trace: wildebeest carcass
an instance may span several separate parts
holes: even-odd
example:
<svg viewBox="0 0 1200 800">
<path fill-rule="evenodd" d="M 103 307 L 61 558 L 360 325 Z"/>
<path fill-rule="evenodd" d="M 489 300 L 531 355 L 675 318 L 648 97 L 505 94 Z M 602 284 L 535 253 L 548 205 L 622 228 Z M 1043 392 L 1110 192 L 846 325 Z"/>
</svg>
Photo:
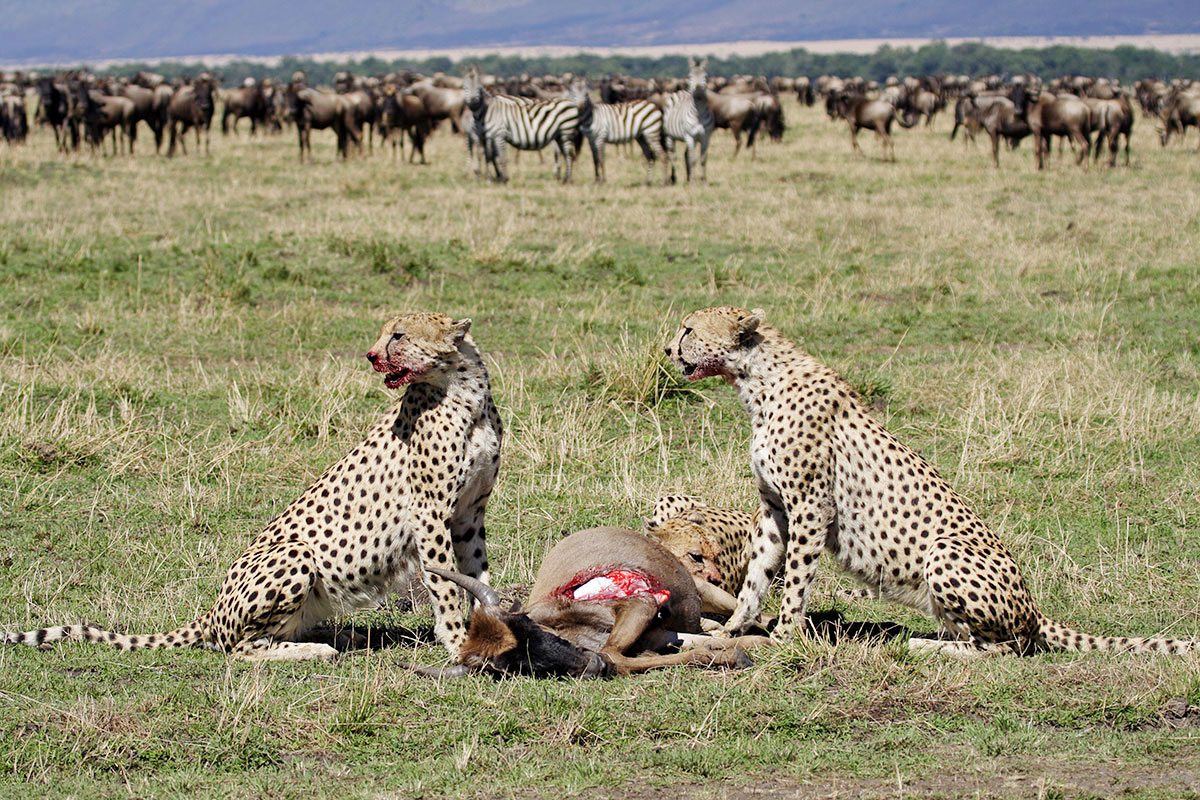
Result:
<svg viewBox="0 0 1200 800">
<path fill-rule="evenodd" d="M 495 675 L 531 675 L 537 677 L 595 677 L 632 674 L 677 665 L 734 667 L 747 665 L 744 649 L 766 642 L 764 637 L 714 638 L 700 634 L 701 600 L 694 581 L 682 564 L 656 541 L 630 530 L 604 527 L 578 532 L 559 541 L 547 555 L 540 568 L 526 608 L 501 609 L 496 592 L 478 580 L 434 567 L 431 571 L 466 588 L 480 603 L 473 614 L 457 666 L 439 669 L 420 669 L 425 675 L 458 676 L 475 672 Z"/>
</svg>

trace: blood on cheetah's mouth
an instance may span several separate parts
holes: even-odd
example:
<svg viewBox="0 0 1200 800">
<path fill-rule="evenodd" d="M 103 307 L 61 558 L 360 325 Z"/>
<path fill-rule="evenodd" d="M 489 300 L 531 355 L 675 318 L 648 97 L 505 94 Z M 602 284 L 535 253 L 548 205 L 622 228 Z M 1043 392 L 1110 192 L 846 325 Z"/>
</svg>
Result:
<svg viewBox="0 0 1200 800">
<path fill-rule="evenodd" d="M 407 368 L 403 368 L 395 372 L 389 372 L 385 374 L 384 379 L 385 386 L 389 388 L 394 389 L 409 382 L 418 375 L 416 372 Z"/>
<path fill-rule="evenodd" d="M 724 368 L 720 363 L 711 361 L 700 364 L 692 364 L 685 361 L 681 362 L 682 368 L 682 374 L 690 381 L 695 381 L 710 377 L 719 376 L 724 376 L 727 374 Z"/>
</svg>

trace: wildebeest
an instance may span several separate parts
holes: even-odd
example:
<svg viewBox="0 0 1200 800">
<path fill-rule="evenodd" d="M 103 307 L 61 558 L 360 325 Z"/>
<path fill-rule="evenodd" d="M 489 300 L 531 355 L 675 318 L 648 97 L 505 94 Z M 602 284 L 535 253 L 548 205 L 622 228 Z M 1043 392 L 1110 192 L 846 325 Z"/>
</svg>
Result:
<svg viewBox="0 0 1200 800">
<path fill-rule="evenodd" d="M 871 99 L 855 91 L 844 91 L 834 97 L 833 108 L 835 116 L 845 119 L 849 126 L 853 150 L 860 153 L 862 152 L 857 140 L 858 131 L 866 129 L 873 130 L 880 140 L 885 160 L 895 161 L 894 142 L 891 133 L 892 124 L 898 119 L 896 106 L 884 99 Z M 901 125 L 910 128 L 914 121 L 901 120 Z"/>
<path fill-rule="evenodd" d="M 311 161 L 311 129 L 333 129 L 337 138 L 337 155 L 343 158 L 348 157 L 348 148 L 350 136 L 348 121 L 349 114 L 345 100 L 339 95 L 323 93 L 303 85 L 292 84 L 285 92 L 289 114 L 296 126 L 298 137 L 300 162 L 304 163 L 306 151 Z"/>
<path fill-rule="evenodd" d="M 1034 138 L 1036 168 L 1040 170 L 1044 168 L 1045 155 L 1051 150 L 1051 137 L 1055 135 L 1067 137 L 1079 148 L 1078 162 L 1086 167 L 1091 153 L 1090 124 L 1090 111 L 1083 101 L 1072 95 L 1057 96 L 1045 91 L 1019 85 L 1014 88 L 1012 98 L 1018 117 L 1026 121 Z"/>
<path fill-rule="evenodd" d="M 405 92 L 393 84 L 385 84 L 382 89 L 382 99 L 379 117 L 381 137 L 392 142 L 394 156 L 397 147 L 403 156 L 403 138 L 407 131 L 412 145 L 409 158 L 410 164 L 418 154 L 422 164 L 427 163 L 424 151 L 424 144 L 432 129 L 432 124 L 425 105 L 418 96 Z"/>
<path fill-rule="evenodd" d="M 728 93 L 711 93 L 707 94 L 707 103 L 713 117 L 715 128 L 729 129 L 735 140 L 734 159 L 738 154 L 742 146 L 742 135 L 744 131 L 747 135 L 747 146 L 751 151 L 753 159 L 755 155 L 755 139 L 762 120 L 755 102 L 755 95 Z"/>
<path fill-rule="evenodd" d="M 242 118 L 249 118 L 251 127 L 251 136 L 256 135 L 258 127 L 266 124 L 268 109 L 267 101 L 262 88 L 253 78 L 247 78 L 243 86 L 223 92 L 223 109 L 221 125 L 222 134 L 227 135 L 231 129 L 236 136 L 238 121 Z M 229 124 L 232 117 L 232 126 Z"/>
<path fill-rule="evenodd" d="M 1103 146 L 1107 142 L 1109 153 L 1109 167 L 1115 167 L 1122 135 L 1125 141 L 1125 163 L 1128 167 L 1130 160 L 1130 141 L 1134 116 L 1131 103 L 1125 94 L 1117 91 L 1113 99 L 1101 99 L 1089 97 L 1084 100 L 1090 111 L 1090 125 L 1096 136 L 1094 144 L 1094 160 L 1099 161 Z"/>
<path fill-rule="evenodd" d="M 0 132 L 8 144 L 19 144 L 24 142 L 28 133 L 28 117 L 23 93 L 0 95 Z"/>
<path fill-rule="evenodd" d="M 130 83 L 119 88 L 117 94 L 130 100 L 133 104 L 132 116 L 128 128 L 130 139 L 130 151 L 132 155 L 137 133 L 137 122 L 144 122 L 150 128 L 154 138 L 157 152 L 161 146 L 164 121 L 155 90 L 146 88 L 136 84 Z"/>
<path fill-rule="evenodd" d="M 129 98 L 106 95 L 98 90 L 89 88 L 88 83 L 80 82 L 76 88 L 76 104 L 81 113 L 87 140 L 94 153 L 97 148 L 104 152 L 103 143 L 106 135 L 111 135 L 113 155 L 118 154 L 118 137 L 128 136 L 132 140 L 130 129 L 135 123 L 134 116 L 135 110 L 134 103 Z"/>
<path fill-rule="evenodd" d="M 79 133 L 77 125 L 71 114 L 71 106 L 67 86 L 50 77 L 43 77 L 37 83 L 40 111 L 46 122 L 52 127 L 59 150 L 65 152 L 69 149 L 76 150 L 79 144 Z"/>
<path fill-rule="evenodd" d="M 211 121 L 214 113 L 215 99 L 215 89 L 213 81 L 208 78 L 198 78 L 190 84 L 182 87 L 174 92 L 167 103 L 166 124 L 169 131 L 168 156 L 174 156 L 177 139 L 186 156 L 187 151 L 185 137 L 188 130 L 195 128 L 196 148 L 199 149 L 202 130 L 204 135 L 204 143 L 205 155 L 209 153 Z"/>
<path fill-rule="evenodd" d="M 1182 139 L 1185 135 L 1188 127 L 1195 127 L 1200 131 L 1200 95 L 1174 86 L 1162 101 L 1160 113 L 1160 141 L 1163 146 L 1167 145 L 1173 132 L 1177 131 Z"/>
<path fill-rule="evenodd" d="M 426 674 L 457 676 L 478 672 L 501 676 L 522 674 L 538 677 L 597 677 L 632 674 L 674 665 L 735 667 L 749 664 L 742 649 L 766 642 L 761 636 L 718 639 L 702 635 L 700 623 L 701 601 L 694 580 L 680 562 L 658 543 L 631 530 L 603 527 L 575 533 L 559 541 L 543 560 L 525 608 L 501 609 L 497 592 L 476 579 L 433 567 L 431 572 L 460 584 L 478 600 L 456 667 L 418 670 Z"/>
</svg>

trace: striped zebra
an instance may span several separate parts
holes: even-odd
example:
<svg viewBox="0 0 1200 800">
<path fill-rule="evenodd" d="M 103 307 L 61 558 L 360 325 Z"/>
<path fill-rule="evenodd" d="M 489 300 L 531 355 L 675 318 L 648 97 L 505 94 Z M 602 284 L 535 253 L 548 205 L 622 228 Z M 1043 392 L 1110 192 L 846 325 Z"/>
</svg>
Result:
<svg viewBox="0 0 1200 800">
<path fill-rule="evenodd" d="M 578 107 L 570 100 L 533 100 L 505 95 L 490 96 L 483 89 L 477 69 L 472 67 L 463 79 L 464 103 L 473 115 L 475 144 L 481 144 L 484 158 L 493 166 L 498 182 L 507 182 L 507 146 L 511 145 L 519 150 L 540 150 L 553 142 L 562 160 L 562 182 L 570 182 L 574 155 L 574 142 L 578 128 Z M 467 146 L 471 148 L 471 137 L 469 133 Z"/>
<path fill-rule="evenodd" d="M 579 131 L 588 140 L 593 158 L 596 182 L 606 181 L 604 150 L 605 143 L 623 144 L 637 141 L 646 159 L 647 184 L 652 183 L 655 160 L 663 164 L 665 182 L 670 183 L 670 165 L 667 161 L 662 143 L 663 131 L 663 116 L 661 110 L 648 100 L 638 100 L 616 104 L 594 103 L 589 93 L 586 80 L 578 79 L 572 84 L 569 97 L 579 106 Z"/>
<path fill-rule="evenodd" d="M 708 146 L 711 134 L 716 124 L 707 101 L 707 82 L 706 69 L 707 59 L 697 60 L 690 57 L 687 88 L 668 94 L 665 100 L 664 127 L 668 156 L 671 160 L 673 173 L 674 140 L 684 142 L 684 158 L 688 181 L 691 181 L 693 171 L 697 163 L 697 145 L 700 151 L 698 162 L 701 169 L 701 181 L 707 181 L 706 167 Z"/>
</svg>

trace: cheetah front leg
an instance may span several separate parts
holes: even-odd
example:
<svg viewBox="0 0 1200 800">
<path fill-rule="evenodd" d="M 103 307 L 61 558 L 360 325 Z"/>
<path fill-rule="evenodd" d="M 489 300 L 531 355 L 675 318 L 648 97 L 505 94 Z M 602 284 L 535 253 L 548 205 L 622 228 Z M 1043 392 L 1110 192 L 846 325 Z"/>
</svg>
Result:
<svg viewBox="0 0 1200 800">
<path fill-rule="evenodd" d="M 427 567 L 433 566 L 448 569 L 454 569 L 455 554 L 449 522 L 441 515 L 425 513 L 417 515 L 414 522 L 418 535 L 419 560 L 423 581 L 429 592 L 435 620 L 435 635 L 453 658 L 457 659 L 466 638 L 466 612 L 459 587 L 451 581 L 428 572 Z"/>
<path fill-rule="evenodd" d="M 458 571 L 481 580 L 485 583 L 489 582 L 487 557 L 486 552 L 485 509 L 487 497 L 477 501 L 462 518 L 456 518 L 451 521 L 450 527 L 454 553 Z"/>
<path fill-rule="evenodd" d="M 754 543 L 752 556 L 747 568 L 747 574 L 738 595 L 737 608 L 723 628 L 726 635 L 736 636 L 742 634 L 750 624 L 758 618 L 764 598 L 784 555 L 783 535 L 786 530 L 786 519 L 776 497 L 764 493 L 757 535 Z"/>
<path fill-rule="evenodd" d="M 783 591 L 778 622 L 771 634 L 773 639 L 780 640 L 790 638 L 803 623 L 808 599 L 816 572 L 819 557 L 825 546 L 829 528 L 834 519 L 834 508 L 818 496 L 802 498 L 788 513 L 788 536 Z"/>
</svg>

